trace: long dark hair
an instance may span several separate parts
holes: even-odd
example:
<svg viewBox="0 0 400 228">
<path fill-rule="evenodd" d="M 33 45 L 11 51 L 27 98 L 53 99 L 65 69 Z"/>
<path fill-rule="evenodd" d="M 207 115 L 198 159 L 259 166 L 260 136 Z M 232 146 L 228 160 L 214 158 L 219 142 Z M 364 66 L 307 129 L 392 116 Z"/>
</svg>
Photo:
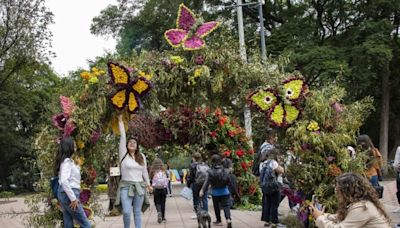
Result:
<svg viewBox="0 0 400 228">
<path fill-rule="evenodd" d="M 54 173 L 54 175 L 58 176 L 59 171 L 61 163 L 67 158 L 70 158 L 74 152 L 75 150 L 75 143 L 72 137 L 64 137 L 66 138 L 62 138 L 59 144 L 59 147 L 55 158 L 54 169 L 53 167 Z"/>
<path fill-rule="evenodd" d="M 127 146 L 128 155 L 132 157 L 130 153 L 129 154 L 128 144 L 130 140 L 134 140 L 136 143 L 136 149 L 134 154 L 134 156 L 135 154 L 134 159 L 139 165 L 144 166 L 145 162 L 144 161 L 143 155 L 140 152 L 138 141 L 137 142 L 136 138 L 131 137 L 127 142 L 126 148 Z"/>
<path fill-rule="evenodd" d="M 379 200 L 376 190 L 372 186 L 367 179 L 359 174 L 355 173 L 344 173 L 336 178 L 337 192 L 341 197 L 338 197 L 339 207 L 337 212 L 339 221 L 343 221 L 346 217 L 348 213 L 348 208 L 351 204 L 356 203 L 363 200 L 369 201 L 374 204 L 377 209 L 384 218 L 390 223 L 390 219 L 385 211 L 383 206 Z"/>
</svg>

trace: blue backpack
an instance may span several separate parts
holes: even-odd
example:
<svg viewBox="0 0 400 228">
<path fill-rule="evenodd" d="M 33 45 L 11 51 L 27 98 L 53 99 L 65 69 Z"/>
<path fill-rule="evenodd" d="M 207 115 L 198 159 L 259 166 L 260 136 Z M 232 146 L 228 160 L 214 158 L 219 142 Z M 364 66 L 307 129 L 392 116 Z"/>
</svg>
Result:
<svg viewBox="0 0 400 228">
<path fill-rule="evenodd" d="M 266 194 L 272 194 L 281 190 L 282 184 L 278 182 L 276 172 L 271 168 L 270 164 L 272 160 L 269 160 L 265 165 L 264 163 L 260 176 L 260 180 L 262 192 Z"/>
<path fill-rule="evenodd" d="M 50 185 L 53 195 L 54 198 L 58 199 L 57 195 L 58 195 L 59 184 L 58 180 L 59 182 L 59 177 L 57 176 L 55 176 L 51 178 L 50 181 Z"/>
</svg>

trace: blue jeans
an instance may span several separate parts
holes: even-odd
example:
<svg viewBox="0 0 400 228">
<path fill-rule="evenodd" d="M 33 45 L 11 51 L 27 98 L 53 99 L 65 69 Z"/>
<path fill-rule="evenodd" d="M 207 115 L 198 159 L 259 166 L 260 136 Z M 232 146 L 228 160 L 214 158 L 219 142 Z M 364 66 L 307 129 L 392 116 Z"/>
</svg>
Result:
<svg viewBox="0 0 400 228">
<path fill-rule="evenodd" d="M 133 209 L 135 228 L 141 228 L 141 210 L 144 200 L 144 195 L 140 196 L 136 194 L 136 195 L 132 197 L 128 196 L 128 193 L 129 187 L 122 187 L 120 191 L 120 195 L 123 212 L 123 216 L 124 228 L 130 228 L 130 222 L 132 207 L 133 205 Z"/>
<path fill-rule="evenodd" d="M 201 199 L 201 203 L 202 209 L 208 212 L 208 190 L 205 191 L 203 196 L 200 200 L 199 194 L 202 186 L 199 186 L 194 183 L 192 185 L 193 199 L 193 203 L 195 211 L 197 211 L 197 209 L 200 203 L 200 201 Z"/>
<path fill-rule="evenodd" d="M 370 181 L 371 185 L 374 186 L 379 186 L 378 176 L 377 175 L 375 176 L 371 176 Z"/>
<path fill-rule="evenodd" d="M 84 211 L 81 203 L 78 204 L 78 207 L 74 210 L 70 209 L 70 204 L 71 202 L 67 195 L 64 191 L 60 185 L 58 192 L 58 199 L 60 203 L 62 208 L 64 228 L 72 228 L 74 227 L 73 220 L 75 219 L 76 222 L 83 228 L 90 228 L 91 226 L 90 222 L 88 220 Z M 73 191 L 77 199 L 79 199 L 80 194 L 80 190 L 78 189 L 73 189 Z"/>
</svg>

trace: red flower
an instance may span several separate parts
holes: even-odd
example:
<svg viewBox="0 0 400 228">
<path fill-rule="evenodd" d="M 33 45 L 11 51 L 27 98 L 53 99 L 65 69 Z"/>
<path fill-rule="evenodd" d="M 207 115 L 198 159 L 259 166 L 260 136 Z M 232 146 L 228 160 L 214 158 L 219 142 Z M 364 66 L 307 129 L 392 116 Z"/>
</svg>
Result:
<svg viewBox="0 0 400 228">
<path fill-rule="evenodd" d="M 211 133 L 210 131 L 210 134 L 212 138 L 216 138 L 217 136 L 217 132 L 216 131 L 212 131 Z"/>
<path fill-rule="evenodd" d="M 254 150 L 253 148 L 249 150 L 248 153 L 249 155 L 253 155 L 255 151 Z"/>
<path fill-rule="evenodd" d="M 241 167 L 245 170 L 247 171 L 247 165 L 245 161 L 244 161 L 242 162 L 241 163 Z"/>
<path fill-rule="evenodd" d="M 228 117 L 224 116 L 219 118 L 219 122 L 220 126 L 222 126 L 227 122 L 227 118 Z"/>
<path fill-rule="evenodd" d="M 217 108 L 214 113 L 215 115 L 219 117 L 222 113 L 221 109 L 219 108 Z"/>
<path fill-rule="evenodd" d="M 243 150 L 241 149 L 236 151 L 236 155 L 239 157 L 241 157 L 245 154 Z"/>
<path fill-rule="evenodd" d="M 228 130 L 228 134 L 230 137 L 234 137 L 236 134 L 236 132 L 234 131 Z"/>
<path fill-rule="evenodd" d="M 229 150 L 227 150 L 223 153 L 225 157 L 229 157 L 231 153 L 231 151 Z"/>
</svg>

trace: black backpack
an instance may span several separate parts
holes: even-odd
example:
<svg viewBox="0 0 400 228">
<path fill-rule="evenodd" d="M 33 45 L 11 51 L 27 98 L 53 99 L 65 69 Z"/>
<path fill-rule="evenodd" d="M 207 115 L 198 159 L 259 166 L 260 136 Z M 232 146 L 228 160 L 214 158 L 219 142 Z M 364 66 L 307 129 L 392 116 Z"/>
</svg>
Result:
<svg viewBox="0 0 400 228">
<path fill-rule="evenodd" d="M 272 161 L 273 160 L 269 160 L 266 164 L 264 164 L 261 172 L 260 183 L 262 191 L 266 194 L 271 194 L 280 191 L 282 184 L 278 182 L 276 172 L 271 168 L 270 164 Z"/>
<path fill-rule="evenodd" d="M 209 172 L 209 176 L 212 187 L 217 188 L 222 188 L 229 185 L 230 181 L 230 173 L 228 169 L 224 168 L 221 166 L 222 167 L 217 167 L 210 170 Z"/>
</svg>

